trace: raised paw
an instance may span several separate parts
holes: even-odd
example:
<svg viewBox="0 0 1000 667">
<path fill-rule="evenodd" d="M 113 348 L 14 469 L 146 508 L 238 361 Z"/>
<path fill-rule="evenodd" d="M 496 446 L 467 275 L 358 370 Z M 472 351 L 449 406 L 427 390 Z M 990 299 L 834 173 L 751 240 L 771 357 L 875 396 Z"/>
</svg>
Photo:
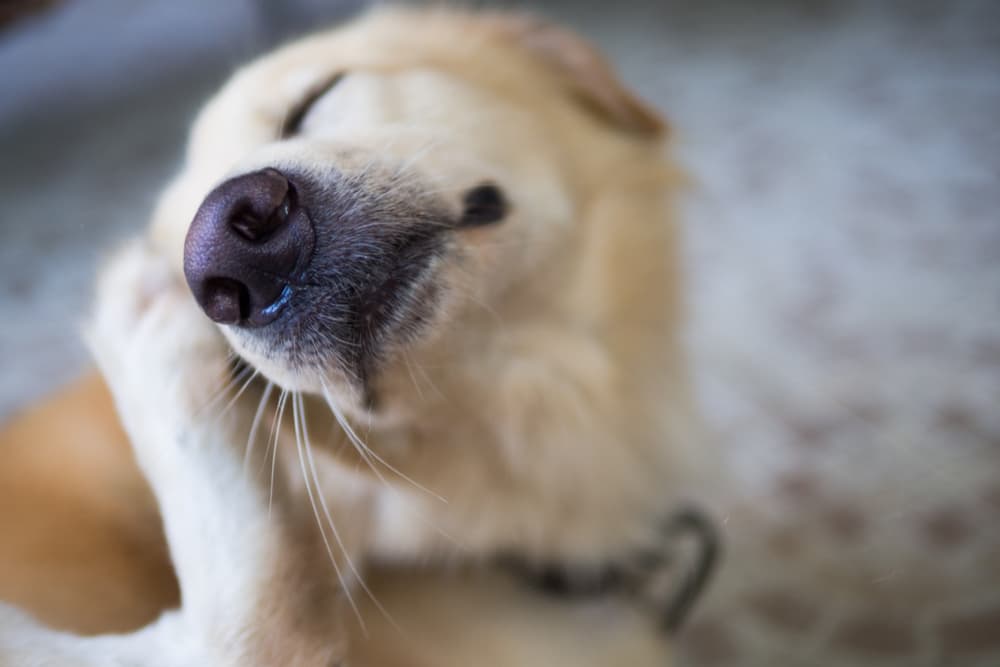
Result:
<svg viewBox="0 0 1000 667">
<path fill-rule="evenodd" d="M 113 256 L 99 278 L 95 307 L 85 330 L 86 339 L 115 398 L 123 422 L 135 442 L 145 429 L 189 423 L 221 389 L 229 378 L 228 350 L 220 334 L 195 305 L 185 285 L 171 270 L 166 260 L 149 249 L 141 239 L 130 243 Z"/>
</svg>

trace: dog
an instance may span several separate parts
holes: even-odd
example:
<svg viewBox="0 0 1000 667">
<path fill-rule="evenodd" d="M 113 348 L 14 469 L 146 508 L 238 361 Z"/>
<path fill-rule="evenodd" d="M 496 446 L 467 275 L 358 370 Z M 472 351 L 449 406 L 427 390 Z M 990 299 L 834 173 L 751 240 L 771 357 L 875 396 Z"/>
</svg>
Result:
<svg viewBox="0 0 1000 667">
<path fill-rule="evenodd" d="M 51 629 L 15 607 L 0 608 L 0 664 L 274 665 L 665 664 L 668 644 L 659 622 L 631 595 L 556 599 L 517 582 L 556 567 L 573 583 L 632 570 L 636 555 L 661 550 L 664 520 L 678 507 L 696 470 L 698 435 L 682 346 L 678 242 L 670 205 L 682 177 L 664 155 L 667 126 L 658 114 L 628 91 L 594 48 L 569 31 L 520 15 L 394 8 L 375 11 L 345 27 L 297 41 L 239 71 L 196 119 L 182 170 L 159 200 L 147 233 L 112 257 L 101 277 L 87 338 L 162 519 L 166 543 L 147 535 L 145 569 L 122 577 L 105 567 L 89 585 L 112 591 L 138 584 L 102 622 L 100 593 L 69 604 L 23 589 L 8 598 L 65 629 Z M 128 487 L 137 510 L 116 515 L 111 529 L 158 534 L 150 497 Z M 163 577 L 168 548 L 181 606 L 146 622 L 172 601 L 172 580 Z M 110 630 L 129 631 L 83 638 L 66 630 Z M 107 491 L 88 488 L 82 495 L 107 501 Z M 21 439 L 37 433 L 38 421 L 20 428 Z M 92 384 L 78 395 L 95 401 Z"/>
</svg>

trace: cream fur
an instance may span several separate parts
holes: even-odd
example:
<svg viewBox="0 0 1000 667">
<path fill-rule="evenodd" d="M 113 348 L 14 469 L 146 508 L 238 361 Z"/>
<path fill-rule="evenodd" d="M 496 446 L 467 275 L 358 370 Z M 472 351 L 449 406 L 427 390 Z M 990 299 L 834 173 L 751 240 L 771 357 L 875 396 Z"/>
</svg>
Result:
<svg viewBox="0 0 1000 667">
<path fill-rule="evenodd" d="M 158 204 L 148 240 L 119 254 L 102 280 L 90 340 L 161 510 L 182 590 L 183 607 L 133 635 L 83 640 L 52 633 L 10 610 L 0 610 L 0 664 L 108 664 L 107 656 L 146 665 L 361 664 L 482 665 L 487 645 L 490 665 L 664 664 L 665 646 L 648 619 L 624 601 L 567 605 L 521 590 L 499 575 L 464 572 L 464 566 L 501 554 L 588 567 L 619 560 L 657 541 L 656 525 L 675 506 L 692 474 L 686 451 L 696 443 L 679 334 L 677 258 L 668 195 L 678 179 L 663 157 L 662 128 L 654 116 L 624 90 L 590 48 L 571 35 L 518 18 L 435 11 L 381 10 L 347 27 L 299 41 L 245 68 L 210 102 L 195 124 L 185 164 Z M 512 214 L 499 226 L 459 232 L 434 274 L 445 296 L 425 336 L 394 351 L 374 378 L 381 405 L 371 414 L 334 366 L 292 367 L 243 331 L 212 326 L 178 284 L 186 228 L 204 195 L 224 178 L 265 166 L 319 170 L 329 165 L 388 187 L 427 182 L 457 209 L 462 191 L 486 179 L 500 184 L 512 199 Z M 298 393 L 303 421 L 279 420 L 278 488 L 272 498 L 268 476 L 246 473 L 268 466 L 262 437 L 245 469 L 242 450 L 258 404 L 271 420 L 264 380 Z M 224 375 L 227 344 L 262 374 L 222 417 L 205 407 Z M 307 114 L 300 137 L 278 140 L 282 119 L 307 90 L 339 70 L 349 74 Z M 323 391 L 374 453 L 361 457 L 333 425 Z M 307 498 L 312 472 L 302 449 L 308 431 L 323 500 Z M 338 536 L 317 533 L 316 519 L 327 525 L 327 509 Z M 357 579 L 389 610 L 390 624 Z M 426 562 L 460 569 L 413 570 Z"/>
</svg>

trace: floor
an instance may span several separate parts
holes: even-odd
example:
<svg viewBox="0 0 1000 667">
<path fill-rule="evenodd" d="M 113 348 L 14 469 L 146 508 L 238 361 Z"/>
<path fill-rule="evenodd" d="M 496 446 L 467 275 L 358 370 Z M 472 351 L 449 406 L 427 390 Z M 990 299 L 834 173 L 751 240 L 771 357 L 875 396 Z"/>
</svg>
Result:
<svg viewBox="0 0 1000 667">
<path fill-rule="evenodd" d="M 676 154 L 697 183 L 683 206 L 691 309 L 690 343 L 698 374 L 700 396 L 722 464 L 707 493 L 719 509 L 728 541 L 726 565 L 707 601 L 680 639 L 682 660 L 689 665 L 971 665 L 1000 665 L 1000 189 L 1000 4 L 988 1 L 937 2 L 621 2 L 610 13 L 604 2 L 559 0 L 541 8 L 589 35 L 612 55 L 629 83 L 666 111 L 677 131 Z M 0 416 L 76 374 L 86 362 L 75 328 L 86 306 L 93 264 L 114 240 L 142 226 L 155 193 L 176 165 L 186 126 L 200 99 L 242 58 L 281 36 L 352 8 L 298 0 L 277 16 L 266 2 L 94 0 L 69 4 L 61 14 L 0 34 L 0 68 L 9 94 L 0 95 L 0 301 L 9 317 L 0 331 Z"/>
</svg>

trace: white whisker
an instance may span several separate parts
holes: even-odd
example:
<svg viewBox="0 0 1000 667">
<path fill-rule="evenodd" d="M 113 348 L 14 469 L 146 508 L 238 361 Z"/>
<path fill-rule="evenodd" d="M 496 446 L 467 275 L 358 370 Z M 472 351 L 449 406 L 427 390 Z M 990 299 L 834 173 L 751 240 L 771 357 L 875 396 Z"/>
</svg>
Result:
<svg viewBox="0 0 1000 667">
<path fill-rule="evenodd" d="M 219 413 L 216 417 L 216 419 L 220 418 L 226 414 L 233 406 L 259 374 L 258 370 L 254 369 L 249 378 L 242 385 L 235 395 Z"/>
<path fill-rule="evenodd" d="M 397 624 L 373 593 L 365 582 L 361 573 L 356 567 L 350 556 L 349 551 L 340 536 L 321 490 L 321 485 L 313 456 L 305 418 L 305 406 L 301 395 L 297 395 L 296 399 L 298 406 L 298 415 L 301 425 L 303 442 L 308 464 L 323 513 L 327 521 L 332 533 L 342 552 L 350 569 L 365 592 L 379 611 L 392 625 L 398 629 Z"/>
<path fill-rule="evenodd" d="M 238 384 L 243 381 L 247 374 L 257 373 L 250 366 L 245 366 L 221 386 L 214 394 L 197 412 L 198 417 L 213 409 L 218 402 L 234 387 Z"/>
<path fill-rule="evenodd" d="M 253 419 L 251 425 L 245 449 L 244 462 L 244 470 L 248 467 L 252 451 L 255 447 L 258 428 L 266 406 L 273 392 L 274 386 L 272 382 L 268 381 L 263 392 Z"/>
<path fill-rule="evenodd" d="M 268 512 L 269 518 L 273 502 L 273 497 L 276 465 L 280 433 L 280 426 L 283 416 L 288 394 L 287 390 L 282 389 L 276 410 L 276 419 L 272 428 L 273 443 L 272 448 L 268 505 Z"/>
<path fill-rule="evenodd" d="M 447 504 L 447 499 L 431 490 L 403 473 L 390 464 L 364 443 L 356 433 L 349 423 L 341 410 L 334 401 L 324 380 L 321 379 L 322 392 L 326 402 L 338 423 L 344 431 L 350 441 L 355 447 L 360 455 L 368 464 L 372 471 L 383 484 L 389 485 L 381 473 L 370 460 L 373 458 L 387 469 L 419 490 L 429 495 L 442 503 Z"/>
<path fill-rule="evenodd" d="M 301 396 L 295 393 L 292 400 L 292 412 L 297 452 L 303 477 L 303 481 L 316 521 L 323 542 L 339 582 L 358 621 L 364 635 L 368 636 L 367 628 L 351 593 L 348 585 L 334 555 L 333 550 L 321 521 L 309 474 L 306 465 L 306 458 L 303 454 L 303 443 L 301 438 L 299 404 Z M 346 551 L 332 522 L 327 513 L 329 524 L 346 558 Z M 324 498 L 317 487 L 316 491 L 322 502 Z"/>
<path fill-rule="evenodd" d="M 439 389 L 425 369 L 420 363 L 413 361 L 412 364 L 423 378 L 430 386 L 438 396 L 441 399 L 447 403 L 451 403 L 446 394 Z M 405 355 L 404 358 L 407 358 L 407 365 L 409 366 L 411 362 L 408 358 L 409 355 Z"/>
</svg>

